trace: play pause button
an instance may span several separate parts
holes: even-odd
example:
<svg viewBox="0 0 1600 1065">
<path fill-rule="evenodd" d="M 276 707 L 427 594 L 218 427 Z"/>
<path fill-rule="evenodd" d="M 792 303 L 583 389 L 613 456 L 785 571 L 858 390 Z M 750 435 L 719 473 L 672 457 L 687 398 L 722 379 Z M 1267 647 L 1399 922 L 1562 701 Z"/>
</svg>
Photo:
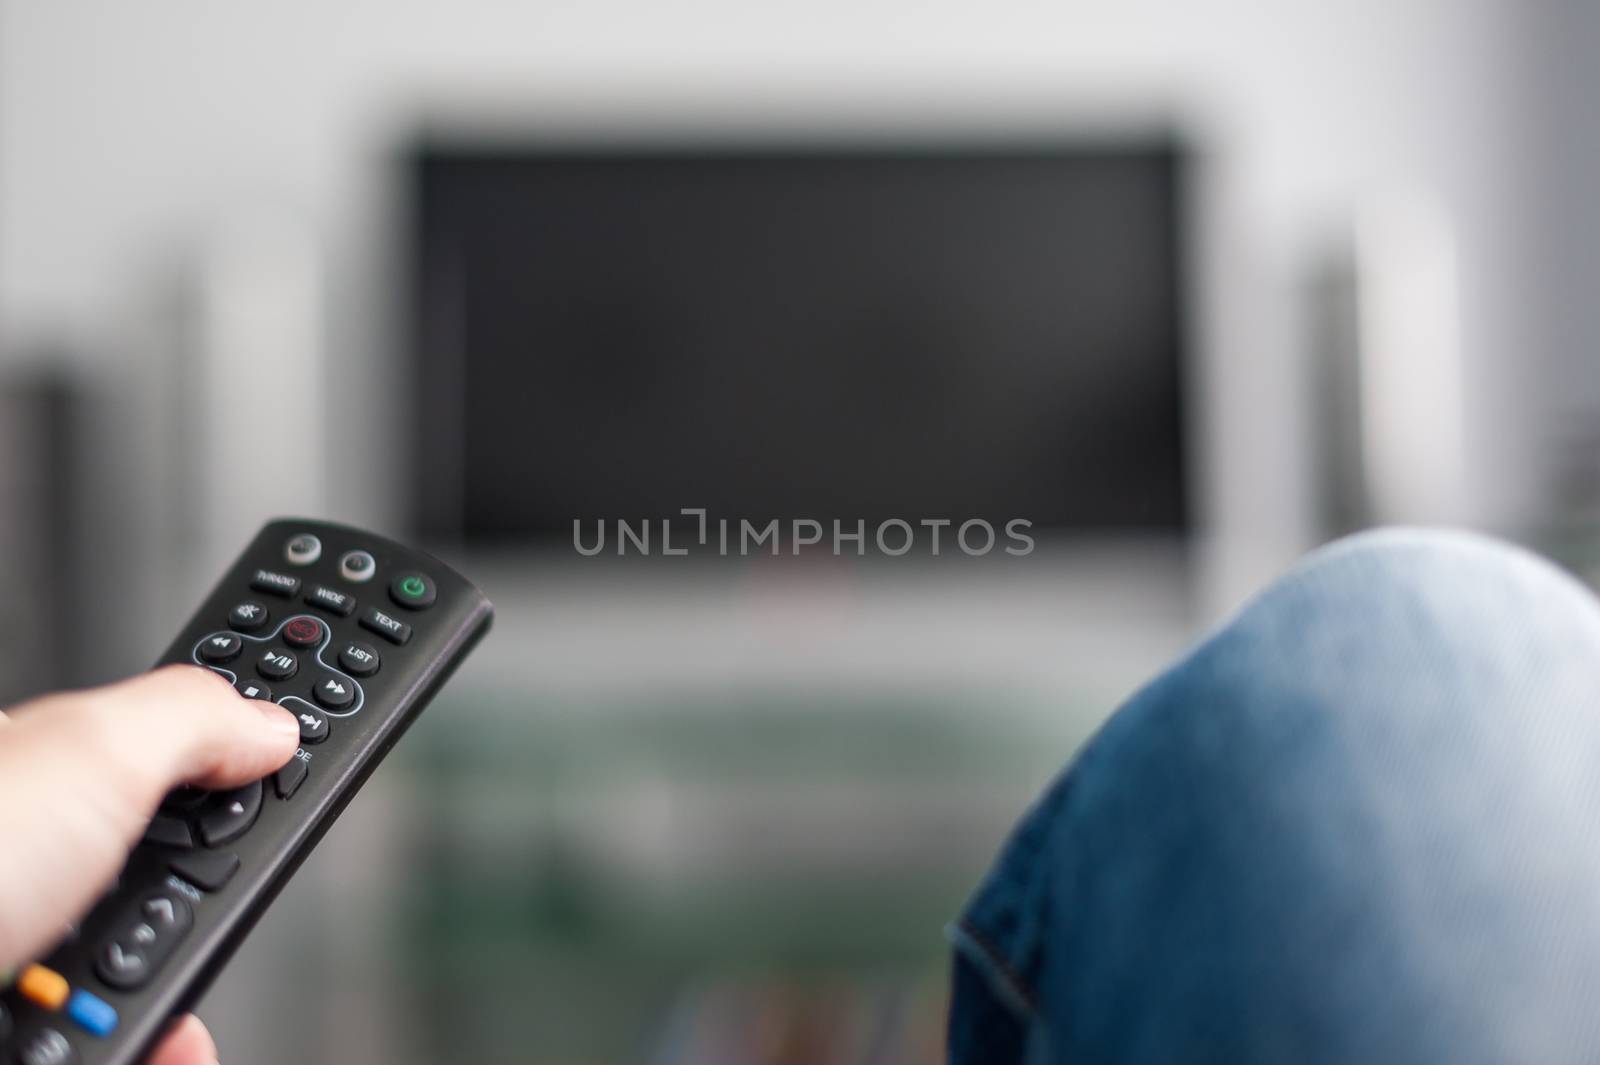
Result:
<svg viewBox="0 0 1600 1065">
<path fill-rule="evenodd" d="M 285 680 L 294 676 L 297 669 L 297 659 L 293 654 L 269 648 L 265 650 L 257 661 L 257 670 L 263 677 L 275 680 Z"/>
<path fill-rule="evenodd" d="M 314 690 L 314 694 L 318 703 L 328 709 L 337 711 L 346 709 L 354 702 L 355 694 L 354 683 L 344 678 L 327 677 L 320 680 Z"/>
</svg>

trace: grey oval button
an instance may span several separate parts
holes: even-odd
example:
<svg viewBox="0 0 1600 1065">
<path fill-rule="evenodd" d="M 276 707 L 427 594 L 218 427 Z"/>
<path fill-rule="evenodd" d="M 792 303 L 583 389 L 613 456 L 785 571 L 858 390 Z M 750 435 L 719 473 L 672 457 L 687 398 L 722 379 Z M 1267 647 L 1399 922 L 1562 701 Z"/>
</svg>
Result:
<svg viewBox="0 0 1600 1065">
<path fill-rule="evenodd" d="M 289 539 L 285 546 L 285 557 L 291 564 L 301 566 L 309 565 L 317 561 L 321 556 L 322 546 L 318 537 L 310 534 L 299 534 Z"/>
<path fill-rule="evenodd" d="M 366 551 L 354 550 L 343 555 L 340 561 L 340 575 L 348 581 L 359 583 L 370 580 L 376 571 L 376 565 L 373 556 Z"/>
</svg>

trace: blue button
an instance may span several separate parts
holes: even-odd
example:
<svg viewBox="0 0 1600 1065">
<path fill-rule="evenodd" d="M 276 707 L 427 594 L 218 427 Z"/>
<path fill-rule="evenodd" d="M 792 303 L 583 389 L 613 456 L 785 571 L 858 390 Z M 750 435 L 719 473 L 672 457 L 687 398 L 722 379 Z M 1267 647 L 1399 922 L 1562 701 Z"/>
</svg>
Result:
<svg viewBox="0 0 1600 1065">
<path fill-rule="evenodd" d="M 119 1021 L 117 1011 L 109 1004 L 87 991 L 77 990 L 72 995 L 67 1006 L 68 1015 L 76 1023 L 91 1034 L 101 1037 L 107 1036 L 115 1030 Z"/>
</svg>

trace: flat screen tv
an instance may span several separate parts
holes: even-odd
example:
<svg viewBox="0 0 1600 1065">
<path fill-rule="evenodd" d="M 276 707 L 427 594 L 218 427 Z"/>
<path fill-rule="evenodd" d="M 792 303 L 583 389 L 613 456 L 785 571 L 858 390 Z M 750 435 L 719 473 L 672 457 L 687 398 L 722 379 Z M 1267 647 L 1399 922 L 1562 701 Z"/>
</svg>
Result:
<svg viewBox="0 0 1600 1065">
<path fill-rule="evenodd" d="M 705 508 L 714 520 L 862 522 L 1026 518 L 1040 533 L 1183 533 L 1189 524 L 1184 418 L 1183 153 L 1174 140 L 1078 142 L 676 147 L 539 143 L 479 147 L 425 143 L 413 154 L 415 413 L 405 431 L 415 447 L 414 516 L 423 534 L 472 546 L 572 538 L 573 522 L 678 519 L 683 508 Z"/>
</svg>

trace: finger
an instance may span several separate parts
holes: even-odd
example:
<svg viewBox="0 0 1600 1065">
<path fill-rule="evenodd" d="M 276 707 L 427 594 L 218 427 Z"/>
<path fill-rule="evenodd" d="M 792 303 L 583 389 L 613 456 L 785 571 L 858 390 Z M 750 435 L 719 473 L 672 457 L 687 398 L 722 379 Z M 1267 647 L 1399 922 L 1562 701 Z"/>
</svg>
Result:
<svg viewBox="0 0 1600 1065">
<path fill-rule="evenodd" d="M 81 914 L 113 878 L 163 795 L 180 782 L 220 789 L 257 779 L 284 765 L 299 742 L 294 716 L 273 704 L 241 698 L 223 678 L 194 667 L 178 665 L 100 689 L 50 696 L 15 709 L 0 735 L 0 947 L 0 968 L 25 960 L 49 945 L 66 922 Z"/>
<path fill-rule="evenodd" d="M 205 1026 L 196 1016 L 188 1014 L 174 1024 L 148 1059 L 146 1065 L 217 1065 L 218 1053 L 214 1041 Z"/>
<path fill-rule="evenodd" d="M 2 760 L 10 749 L 29 747 L 34 756 L 45 757 L 76 780 L 115 770 L 121 797 L 147 815 L 167 791 L 181 782 L 212 788 L 235 786 L 260 778 L 285 764 L 298 743 L 298 726 L 292 714 L 273 703 L 241 698 L 221 675 L 194 666 L 170 666 L 103 688 L 45 697 L 10 711 L 13 723 L 0 750 Z"/>
</svg>

